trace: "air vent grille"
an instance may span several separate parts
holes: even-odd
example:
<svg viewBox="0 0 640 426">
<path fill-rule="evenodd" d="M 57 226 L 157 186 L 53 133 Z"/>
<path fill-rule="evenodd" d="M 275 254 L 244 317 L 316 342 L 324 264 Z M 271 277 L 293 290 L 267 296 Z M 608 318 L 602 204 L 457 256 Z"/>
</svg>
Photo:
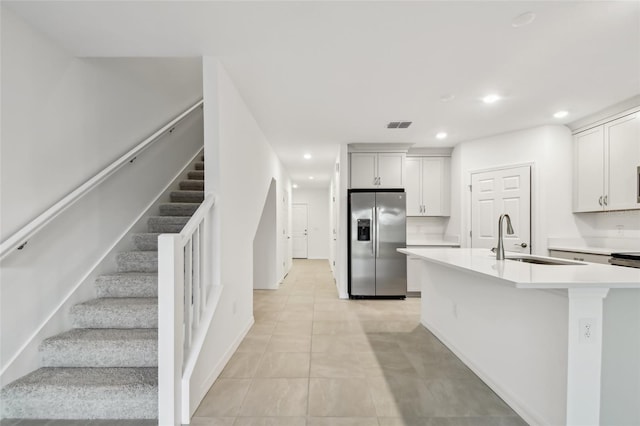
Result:
<svg viewBox="0 0 640 426">
<path fill-rule="evenodd" d="M 389 122 L 387 126 L 387 128 L 394 129 L 399 128 L 404 129 L 409 127 L 412 123 L 413 122 L 407 121 L 395 121 L 393 122 Z"/>
</svg>

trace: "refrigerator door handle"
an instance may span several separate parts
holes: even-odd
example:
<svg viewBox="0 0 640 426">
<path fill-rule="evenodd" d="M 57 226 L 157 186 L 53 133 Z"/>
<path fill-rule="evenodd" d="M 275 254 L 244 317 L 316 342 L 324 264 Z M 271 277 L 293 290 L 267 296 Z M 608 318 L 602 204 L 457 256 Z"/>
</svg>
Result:
<svg viewBox="0 0 640 426">
<path fill-rule="evenodd" d="M 373 242 L 377 239 L 377 232 L 376 223 L 377 223 L 376 219 L 375 208 L 371 208 L 372 218 L 372 232 L 372 237 L 371 248 L 372 254 L 375 258 L 376 253 L 375 252 L 375 246 Z"/>
<path fill-rule="evenodd" d="M 378 258 L 379 256 L 379 209 L 377 206 L 375 209 L 375 240 L 376 244 L 375 257 Z"/>
</svg>

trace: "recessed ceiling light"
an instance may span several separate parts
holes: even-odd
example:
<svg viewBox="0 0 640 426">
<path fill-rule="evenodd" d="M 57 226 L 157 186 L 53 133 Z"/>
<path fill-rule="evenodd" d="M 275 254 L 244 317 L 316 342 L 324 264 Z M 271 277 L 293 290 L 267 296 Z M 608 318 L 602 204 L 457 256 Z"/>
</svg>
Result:
<svg viewBox="0 0 640 426">
<path fill-rule="evenodd" d="M 523 27 L 530 24 L 535 20 L 536 16 L 536 14 L 532 12 L 525 12 L 513 18 L 511 26 L 515 28 Z"/>
<path fill-rule="evenodd" d="M 311 157 L 312 157 L 310 153 L 305 153 L 303 157 L 305 158 L 303 159 L 311 159 Z"/>
<path fill-rule="evenodd" d="M 453 94 L 445 94 L 440 97 L 440 101 L 444 102 L 448 102 L 453 100 L 455 97 L 455 95 Z"/>
<path fill-rule="evenodd" d="M 567 116 L 568 115 L 568 111 L 563 110 L 561 111 L 555 112 L 553 116 L 556 118 L 563 118 Z"/>
<path fill-rule="evenodd" d="M 312 180 L 314 179 L 314 176 L 309 176 L 309 179 Z"/>
<path fill-rule="evenodd" d="M 292 186 L 294 189 L 298 188 L 298 185 L 297 184 L 293 184 Z"/>
<path fill-rule="evenodd" d="M 436 134 L 436 138 L 439 139 L 444 139 L 449 135 L 445 132 L 440 132 Z"/>
<path fill-rule="evenodd" d="M 499 95 L 495 94 L 489 94 L 482 99 L 484 103 L 490 104 L 495 102 L 501 99 Z"/>
</svg>

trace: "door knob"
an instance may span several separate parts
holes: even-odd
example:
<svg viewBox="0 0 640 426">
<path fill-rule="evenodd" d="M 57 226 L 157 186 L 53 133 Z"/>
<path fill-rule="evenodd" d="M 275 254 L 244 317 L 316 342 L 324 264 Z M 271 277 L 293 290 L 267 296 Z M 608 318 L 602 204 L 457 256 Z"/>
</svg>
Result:
<svg viewBox="0 0 640 426">
<path fill-rule="evenodd" d="M 520 246 L 520 247 L 524 248 L 528 247 L 527 243 L 524 242 L 519 244 L 513 244 L 516 246 Z"/>
</svg>

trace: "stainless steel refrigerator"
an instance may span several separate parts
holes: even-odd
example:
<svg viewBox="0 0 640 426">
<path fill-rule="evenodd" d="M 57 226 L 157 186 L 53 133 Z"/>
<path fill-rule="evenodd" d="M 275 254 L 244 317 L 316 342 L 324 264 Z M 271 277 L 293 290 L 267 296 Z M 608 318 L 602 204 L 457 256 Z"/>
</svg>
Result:
<svg viewBox="0 0 640 426">
<path fill-rule="evenodd" d="M 351 297 L 406 297 L 406 256 L 397 252 L 397 248 L 406 247 L 406 192 L 396 190 L 384 191 L 350 190 L 349 196 L 350 237 L 349 246 L 349 293 Z"/>
</svg>

